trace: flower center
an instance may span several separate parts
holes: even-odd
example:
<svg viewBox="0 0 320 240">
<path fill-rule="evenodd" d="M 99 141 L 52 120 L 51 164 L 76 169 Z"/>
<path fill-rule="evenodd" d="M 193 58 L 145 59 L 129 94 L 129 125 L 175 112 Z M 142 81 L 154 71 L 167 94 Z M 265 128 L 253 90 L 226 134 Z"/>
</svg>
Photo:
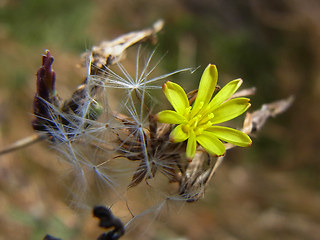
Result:
<svg viewBox="0 0 320 240">
<path fill-rule="evenodd" d="M 214 116 L 214 114 L 212 113 L 207 113 L 207 111 L 202 111 L 205 109 L 200 109 L 204 106 L 202 105 L 199 109 L 199 110 L 195 111 L 198 113 L 195 115 L 187 114 L 186 118 L 189 120 L 187 124 L 182 125 L 182 130 L 186 133 L 192 131 L 194 132 L 196 136 L 201 134 L 203 131 L 212 126 L 211 118 L 212 120 Z"/>
</svg>

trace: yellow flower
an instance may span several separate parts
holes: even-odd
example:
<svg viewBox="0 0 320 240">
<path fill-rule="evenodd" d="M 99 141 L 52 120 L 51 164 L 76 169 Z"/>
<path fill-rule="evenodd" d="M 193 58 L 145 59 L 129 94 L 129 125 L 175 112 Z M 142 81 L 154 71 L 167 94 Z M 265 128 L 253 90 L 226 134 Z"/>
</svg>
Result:
<svg viewBox="0 0 320 240">
<path fill-rule="evenodd" d="M 158 113 L 156 117 L 159 122 L 173 124 L 177 125 L 170 134 L 170 140 L 173 142 L 182 142 L 187 140 L 186 156 L 190 161 L 194 157 L 198 143 L 211 155 L 221 156 L 225 154 L 225 147 L 221 140 L 242 147 L 247 147 L 251 145 L 252 141 L 245 133 L 231 128 L 215 125 L 232 119 L 240 115 L 250 107 L 249 99 L 244 97 L 229 99 L 242 84 L 242 79 L 237 79 L 230 82 L 225 86 L 212 98 L 217 83 L 218 73 L 215 65 L 209 64 L 204 71 L 200 81 L 198 93 L 193 106 L 190 106 L 188 98 L 185 92 L 181 86 L 175 83 L 168 81 L 163 86 L 163 91 L 169 101 L 173 107 L 175 111 L 171 110 L 165 110 Z"/>
</svg>

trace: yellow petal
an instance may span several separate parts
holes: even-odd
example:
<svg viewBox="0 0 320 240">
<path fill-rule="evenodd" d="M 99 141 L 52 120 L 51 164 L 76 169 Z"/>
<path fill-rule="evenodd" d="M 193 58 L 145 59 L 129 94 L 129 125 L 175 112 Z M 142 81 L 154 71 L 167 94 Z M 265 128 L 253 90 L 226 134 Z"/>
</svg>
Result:
<svg viewBox="0 0 320 240">
<path fill-rule="evenodd" d="M 187 123 L 187 119 L 183 116 L 175 111 L 169 110 L 165 110 L 160 112 L 155 116 L 157 121 L 164 123 L 175 124 Z"/>
<path fill-rule="evenodd" d="M 204 71 L 201 78 L 197 95 L 192 109 L 191 116 L 194 116 L 202 107 L 207 105 L 211 99 L 217 83 L 218 75 L 217 69 L 215 65 L 209 64 Z"/>
<path fill-rule="evenodd" d="M 191 130 L 188 140 L 186 150 L 186 156 L 187 160 L 192 160 L 194 158 L 196 151 L 197 144 L 196 139 L 195 133 L 192 131 Z"/>
<path fill-rule="evenodd" d="M 196 137 L 197 142 L 210 154 L 212 155 L 221 156 L 225 154 L 225 147 L 223 143 L 211 132 L 207 131 L 204 131 L 204 132 Z"/>
<path fill-rule="evenodd" d="M 175 83 L 168 81 L 163 86 L 163 91 L 169 101 L 173 107 L 179 114 L 184 115 L 189 107 L 189 102 L 187 96 L 185 92 L 181 86 Z"/>
<path fill-rule="evenodd" d="M 171 132 L 169 137 L 171 142 L 177 143 L 178 142 L 182 142 L 186 140 L 189 136 L 189 133 L 184 132 L 182 129 L 182 125 L 179 125 L 175 127 L 172 132 Z"/>
<path fill-rule="evenodd" d="M 214 117 L 211 121 L 212 124 L 215 124 L 224 122 L 232 119 L 240 115 L 244 112 L 250 107 L 250 102 L 249 104 L 250 99 L 246 98 L 236 98 L 228 101 L 219 106 L 218 108 L 213 111 Z"/>
<path fill-rule="evenodd" d="M 222 140 L 238 146 L 245 147 L 251 146 L 252 142 L 249 136 L 246 134 L 242 132 L 235 129 L 230 128 L 226 127 L 218 126 L 213 126 L 207 129 L 207 131 L 209 131 L 213 133 L 216 137 Z"/>
<path fill-rule="evenodd" d="M 224 102 L 232 96 L 238 89 L 241 85 L 243 81 L 241 79 L 237 79 L 230 82 L 221 89 L 214 97 L 210 102 L 208 107 L 210 110 L 208 111 L 212 111 L 222 103 Z"/>
</svg>

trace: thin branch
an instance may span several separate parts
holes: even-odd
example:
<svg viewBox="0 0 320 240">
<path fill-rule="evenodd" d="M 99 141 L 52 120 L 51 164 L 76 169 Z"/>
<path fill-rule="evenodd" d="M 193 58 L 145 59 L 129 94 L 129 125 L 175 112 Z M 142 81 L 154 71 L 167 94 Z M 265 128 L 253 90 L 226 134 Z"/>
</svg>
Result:
<svg viewBox="0 0 320 240">
<path fill-rule="evenodd" d="M 44 133 L 35 133 L 35 134 L 19 140 L 15 142 L 9 146 L 1 150 L 0 151 L 0 156 L 11 152 L 28 146 L 38 142 L 41 141 L 48 139 L 48 134 Z"/>
</svg>

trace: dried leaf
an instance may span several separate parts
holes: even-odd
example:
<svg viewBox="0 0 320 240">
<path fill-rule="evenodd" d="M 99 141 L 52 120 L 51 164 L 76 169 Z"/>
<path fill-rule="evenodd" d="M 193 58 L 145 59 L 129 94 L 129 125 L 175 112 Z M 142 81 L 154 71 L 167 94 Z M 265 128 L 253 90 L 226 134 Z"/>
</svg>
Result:
<svg viewBox="0 0 320 240">
<path fill-rule="evenodd" d="M 243 97 L 245 96 L 254 95 L 256 92 L 256 88 L 254 87 L 246 89 L 245 89 L 238 91 L 234 94 L 233 94 L 231 98 Z"/>
<path fill-rule="evenodd" d="M 258 110 L 252 113 L 247 113 L 245 120 L 244 119 L 243 130 L 241 130 L 247 134 L 249 134 L 255 132 L 261 129 L 261 128 L 269 117 L 274 117 L 288 109 L 294 100 L 294 96 L 290 96 L 289 98 L 277 101 L 267 104 L 262 105 L 261 109 Z"/>
<path fill-rule="evenodd" d="M 163 28 L 164 22 L 163 20 L 159 20 L 154 23 L 152 27 L 140 31 L 136 31 L 125 34 L 113 40 L 109 41 L 105 41 L 101 42 L 99 46 L 93 46 L 90 52 L 83 54 L 82 58 L 82 62 L 85 63 L 89 56 L 92 55 L 91 64 L 99 69 L 106 65 L 111 65 L 122 59 L 124 52 L 131 46 L 140 42 L 148 40 L 155 40 L 155 34 Z"/>
<path fill-rule="evenodd" d="M 180 183 L 179 194 L 185 198 L 187 202 L 193 202 L 198 200 L 203 197 L 206 188 L 216 169 L 215 167 L 217 163 L 217 159 L 210 155 L 206 152 L 200 152 L 198 151 L 195 156 L 193 160 L 189 163 Z"/>
</svg>

